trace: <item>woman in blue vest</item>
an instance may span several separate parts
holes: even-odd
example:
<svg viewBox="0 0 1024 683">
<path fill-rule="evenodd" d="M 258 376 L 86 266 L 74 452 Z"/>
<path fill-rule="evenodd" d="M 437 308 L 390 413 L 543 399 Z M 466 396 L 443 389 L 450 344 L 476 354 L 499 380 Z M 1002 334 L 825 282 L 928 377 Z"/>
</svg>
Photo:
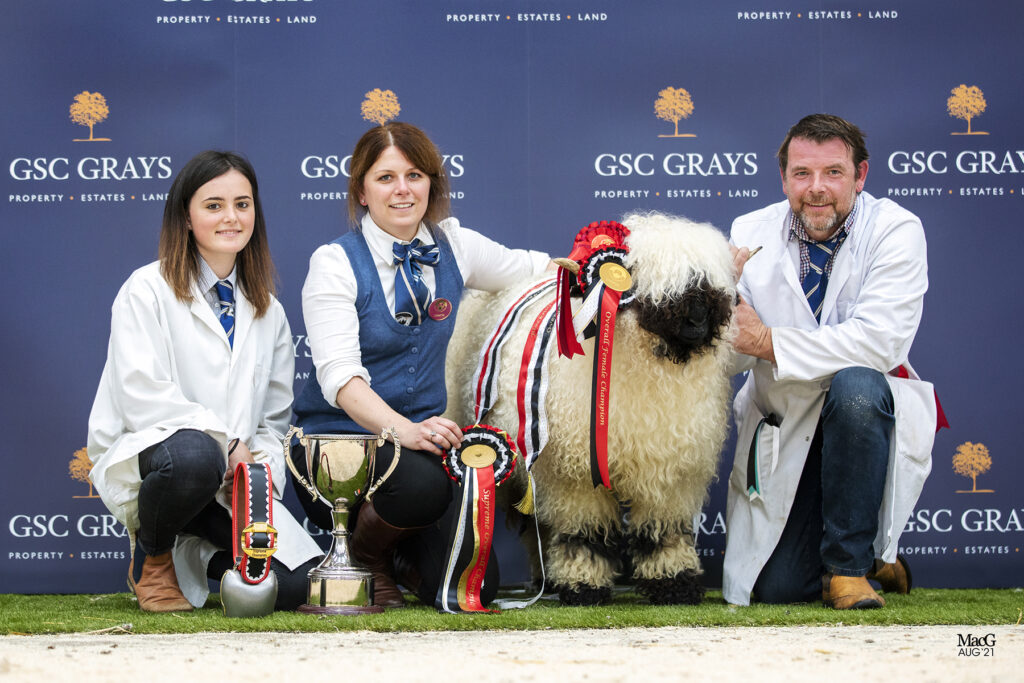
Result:
<svg viewBox="0 0 1024 683">
<path fill-rule="evenodd" d="M 395 581 L 395 559 L 403 565 L 402 582 L 430 605 L 440 577 L 445 532 L 438 523 L 452 502 L 451 484 L 441 464 L 442 449 L 460 446 L 462 434 L 457 424 L 441 416 L 446 406 L 445 357 L 464 286 L 494 292 L 543 272 L 550 259 L 543 253 L 508 249 L 449 218 L 449 186 L 439 150 L 421 130 L 407 123 L 391 122 L 365 132 L 353 151 L 348 192 L 349 211 L 355 230 L 314 251 L 303 290 L 303 313 L 315 371 L 294 404 L 298 425 L 307 433 L 379 433 L 386 427 L 396 427 L 402 451 L 397 468 L 370 501 L 358 509 L 350 546 L 354 559 L 374 572 L 376 605 L 399 608 L 405 604 Z M 311 520 L 326 529 L 331 527 L 326 507 L 313 504 L 305 490 L 296 488 Z M 491 558 L 483 596 L 487 601 L 498 587 L 497 563 Z M 386 469 L 394 453 L 391 442 L 377 450 L 377 472 Z M 301 458 L 293 457 L 302 472 L 305 468 Z"/>
</svg>

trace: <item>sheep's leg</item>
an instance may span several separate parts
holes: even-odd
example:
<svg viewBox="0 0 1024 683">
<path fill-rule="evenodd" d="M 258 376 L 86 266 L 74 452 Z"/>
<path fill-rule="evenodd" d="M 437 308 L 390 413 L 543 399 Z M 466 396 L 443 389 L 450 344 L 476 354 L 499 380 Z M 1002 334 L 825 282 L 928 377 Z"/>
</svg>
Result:
<svg viewBox="0 0 1024 683">
<path fill-rule="evenodd" d="M 608 492 L 595 489 L 590 485 L 577 487 L 571 492 L 563 491 L 556 501 L 549 499 L 540 503 L 541 520 L 551 529 L 544 552 L 549 583 L 558 591 L 562 603 L 570 605 L 592 605 L 607 602 L 610 598 L 614 580 L 620 569 L 621 527 L 618 504 Z"/>
<path fill-rule="evenodd" d="M 698 604 L 702 601 L 705 590 L 699 579 L 702 569 L 696 552 L 693 533 L 688 521 L 677 520 L 665 523 L 659 515 L 650 515 L 648 510 L 635 504 L 630 514 L 631 522 L 626 532 L 626 545 L 633 564 L 637 591 L 644 595 L 654 604 Z"/>
</svg>

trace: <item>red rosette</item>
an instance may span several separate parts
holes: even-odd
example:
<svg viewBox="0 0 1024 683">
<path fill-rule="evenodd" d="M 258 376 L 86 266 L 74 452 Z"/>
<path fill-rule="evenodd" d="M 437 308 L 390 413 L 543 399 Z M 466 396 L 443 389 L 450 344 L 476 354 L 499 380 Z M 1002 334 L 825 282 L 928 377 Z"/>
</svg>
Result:
<svg viewBox="0 0 1024 683">
<path fill-rule="evenodd" d="M 449 613 L 490 612 L 482 603 L 481 592 L 492 546 L 496 506 L 495 488 L 508 478 L 514 470 L 517 457 L 505 431 L 488 425 L 476 424 L 463 429 L 463 438 L 461 447 L 444 451 L 443 462 L 448 475 L 459 484 L 460 491 L 458 495 L 459 512 L 453 519 L 444 556 L 446 560 L 435 598 L 435 607 L 440 611 Z"/>
<path fill-rule="evenodd" d="M 461 485 L 464 479 L 467 468 L 476 468 L 489 467 L 493 468 L 495 485 L 499 485 L 508 479 L 514 471 L 518 457 L 514 447 L 505 431 L 486 424 L 476 424 L 463 428 L 463 444 L 457 449 L 446 449 L 442 457 L 443 465 L 449 477 Z"/>
<path fill-rule="evenodd" d="M 630 231 L 622 224 L 612 221 L 598 221 L 590 224 L 579 231 L 574 241 L 573 249 L 569 256 L 573 261 L 581 262 L 596 250 L 607 247 L 616 247 L 625 248 L 625 240 Z"/>
</svg>

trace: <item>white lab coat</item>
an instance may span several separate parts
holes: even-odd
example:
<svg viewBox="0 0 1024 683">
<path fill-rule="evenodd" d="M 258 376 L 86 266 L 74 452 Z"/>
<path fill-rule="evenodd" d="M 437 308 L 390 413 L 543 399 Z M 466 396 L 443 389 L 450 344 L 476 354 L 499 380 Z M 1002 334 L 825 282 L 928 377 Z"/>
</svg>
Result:
<svg viewBox="0 0 1024 683">
<path fill-rule="evenodd" d="M 282 439 L 290 421 L 294 359 L 290 329 L 283 308 L 275 298 L 264 317 L 254 320 L 252 306 L 237 288 L 233 350 L 217 317 L 196 286 L 191 304 L 181 303 L 160 274 L 156 261 L 133 272 L 113 302 L 108 355 L 89 419 L 88 454 L 93 463 L 90 479 L 109 510 L 128 529 L 133 548 L 139 523 L 137 495 L 141 483 L 137 454 L 183 428 L 201 430 L 215 439 L 225 451 L 228 440 L 239 437 L 247 444 L 256 461 L 269 463 L 277 499 L 281 496 L 285 482 Z M 174 550 L 175 568 L 182 592 L 193 605 L 202 606 L 208 594 L 206 567 L 216 548 L 206 540 L 180 534 Z M 277 559 L 292 569 L 322 552 L 282 503 L 274 506 L 274 526 L 279 530 Z M 217 500 L 230 510 L 231 490 L 227 485 L 217 493 Z"/>
<path fill-rule="evenodd" d="M 820 326 L 809 309 L 799 281 L 799 245 L 789 241 L 787 200 L 735 219 L 730 240 L 734 245 L 764 248 L 745 265 L 738 289 L 772 331 L 776 364 L 756 359 L 733 404 L 738 429 L 736 451 L 728 488 L 726 553 L 724 562 L 723 595 L 729 603 L 748 604 L 754 583 L 781 537 L 832 376 L 842 368 L 863 366 L 886 373 L 895 403 L 895 426 L 877 536 L 874 543 L 875 555 L 894 562 L 900 536 L 930 471 L 937 412 L 932 385 L 919 379 L 909 367 L 908 354 L 920 322 L 927 283 L 926 242 L 920 219 L 892 202 L 861 192 L 856 220 L 834 262 L 824 299 Z M 782 419 L 779 428 L 764 426 L 759 437 L 761 498 L 750 501 L 746 492 L 748 451 L 759 420 L 771 412 Z M 908 368 L 912 379 L 899 379 L 890 372 L 902 364 Z"/>
</svg>

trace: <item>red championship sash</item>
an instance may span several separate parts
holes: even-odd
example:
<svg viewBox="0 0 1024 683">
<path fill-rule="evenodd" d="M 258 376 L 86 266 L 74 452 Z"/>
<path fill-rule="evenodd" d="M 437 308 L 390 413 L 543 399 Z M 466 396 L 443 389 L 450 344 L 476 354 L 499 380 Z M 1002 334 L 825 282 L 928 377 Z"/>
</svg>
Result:
<svg viewBox="0 0 1024 683">
<path fill-rule="evenodd" d="M 449 476 L 461 486 L 461 501 L 459 515 L 454 521 L 450 534 L 443 575 L 435 600 L 435 606 L 439 611 L 449 613 L 478 612 L 493 612 L 483 606 L 480 595 L 485 576 L 493 538 L 496 503 L 496 488 L 512 474 L 517 458 L 505 432 L 487 425 L 476 424 L 462 429 L 464 436 L 460 449 L 445 451 L 443 463 Z"/>
<path fill-rule="evenodd" d="M 591 399 L 590 459 L 592 482 L 595 487 L 600 486 L 611 489 L 608 460 L 608 432 L 610 421 L 610 404 L 611 374 L 615 324 L 618 310 L 633 301 L 632 278 L 624 264 L 629 250 L 624 242 L 629 230 L 616 223 L 603 222 L 587 226 L 580 235 L 590 235 L 591 250 L 583 255 L 577 277 L 583 298 L 582 305 L 573 320 L 573 328 L 576 334 L 595 337 Z M 579 253 L 579 236 L 574 254 Z"/>
<path fill-rule="evenodd" d="M 615 323 L 621 292 L 608 288 L 603 288 L 597 312 L 598 332 L 595 342 L 595 357 L 593 367 L 592 384 L 591 429 L 591 449 L 590 458 L 592 481 L 595 487 L 603 485 L 606 489 L 611 489 L 609 476 L 607 447 L 609 419 L 611 370 Z"/>
</svg>

